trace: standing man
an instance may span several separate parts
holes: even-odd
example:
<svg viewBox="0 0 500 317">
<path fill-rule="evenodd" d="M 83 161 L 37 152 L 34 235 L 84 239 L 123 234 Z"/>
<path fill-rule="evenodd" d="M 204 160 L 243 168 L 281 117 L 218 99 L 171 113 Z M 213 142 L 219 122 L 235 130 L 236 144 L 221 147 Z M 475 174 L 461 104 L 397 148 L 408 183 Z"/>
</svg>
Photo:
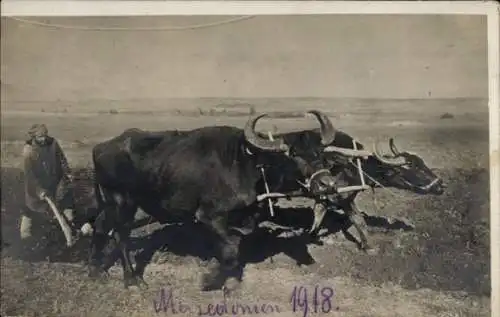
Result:
<svg viewBox="0 0 500 317">
<path fill-rule="evenodd" d="M 20 229 L 20 236 L 23 241 L 28 242 L 28 246 L 32 245 L 32 242 L 38 240 L 38 237 L 33 237 L 34 231 L 43 235 L 47 234 L 48 222 L 55 217 L 44 198 L 48 197 L 52 199 L 60 210 L 64 210 L 64 214 L 70 223 L 72 222 L 74 206 L 73 197 L 70 189 L 68 185 L 72 180 L 71 172 L 66 158 L 61 147 L 55 138 L 49 136 L 47 127 L 43 124 L 34 124 L 27 133 L 29 137 L 23 149 L 25 186 L 25 205 L 22 211 Z"/>
</svg>

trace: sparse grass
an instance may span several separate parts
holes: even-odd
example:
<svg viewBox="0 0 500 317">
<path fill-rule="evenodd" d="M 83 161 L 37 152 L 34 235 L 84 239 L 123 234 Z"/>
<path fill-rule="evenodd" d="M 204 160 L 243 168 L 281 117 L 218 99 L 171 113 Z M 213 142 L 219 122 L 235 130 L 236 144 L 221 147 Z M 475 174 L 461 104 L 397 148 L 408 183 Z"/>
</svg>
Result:
<svg viewBox="0 0 500 317">
<path fill-rule="evenodd" d="M 42 113 L 39 108 L 17 108 L 28 112 L 7 112 L 2 105 L 2 208 L 6 201 L 20 199 L 14 187 L 21 185 L 19 180 L 7 178 L 7 167 L 21 168 L 20 154 L 26 130 L 32 122 L 44 122 L 55 137 L 59 139 L 73 167 L 89 164 L 92 145 L 102 140 L 115 136 L 127 128 L 135 127 L 149 130 L 186 129 L 212 124 L 242 126 L 251 112 L 272 111 L 286 119 L 268 119 L 259 124 L 259 129 L 285 131 L 316 127 L 317 123 L 299 116 L 300 110 L 317 108 L 329 111 L 335 125 L 368 145 L 378 137 L 394 136 L 400 147 L 416 152 L 432 167 L 437 168 L 450 184 L 449 194 L 439 197 L 417 196 L 396 191 L 391 194 L 379 189 L 377 199 L 380 210 L 374 210 L 370 194 L 363 193 L 359 204 L 361 209 L 372 215 L 409 219 L 416 227 L 416 231 L 402 232 L 371 227 L 370 235 L 381 247 L 381 255 L 372 257 L 362 254 L 343 235 L 332 237 L 333 245 L 309 246 L 309 251 L 318 263 L 304 268 L 297 267 L 291 257 L 281 252 L 273 256 L 274 264 L 268 259 L 247 265 L 241 292 L 236 296 L 239 302 L 277 303 L 282 309 L 280 316 L 304 316 L 299 312 L 292 313 L 289 298 L 293 286 L 331 285 L 335 290 L 335 304 L 340 307 L 335 316 L 443 316 L 488 316 L 490 299 L 487 293 L 488 285 L 489 241 L 487 154 L 488 149 L 487 112 L 475 113 L 457 105 L 468 101 L 432 101 L 433 107 L 421 107 L 421 101 L 402 101 L 360 102 L 347 100 L 333 105 L 322 99 L 280 100 L 233 100 L 203 99 L 182 108 L 183 101 L 172 101 L 167 108 L 159 103 L 139 108 L 131 105 L 115 103 L 74 105 L 65 113 L 66 105 L 55 106 L 43 105 L 46 112 Z M 37 314 L 44 316 L 159 316 L 152 311 L 152 300 L 162 286 L 174 287 L 180 299 L 191 305 L 219 303 L 222 295 L 218 292 L 199 293 L 199 279 L 207 264 L 196 257 L 175 255 L 171 252 L 159 252 L 167 261 L 162 263 L 158 260 L 146 268 L 146 279 L 151 288 L 142 294 L 135 289 L 123 290 L 121 282 L 121 269 L 119 264 L 111 269 L 112 280 L 104 284 L 88 280 L 83 263 L 30 263 L 11 256 L 14 246 L 3 250 L 1 273 L 2 316 Z M 2 243 L 16 242 L 17 216 L 13 210 L 2 210 Z M 420 125 L 390 125 L 395 120 L 402 122 L 410 119 Z M 439 116 L 445 112 L 453 113 L 455 120 L 441 120 Z M 192 233 L 185 237 L 177 237 L 176 241 L 197 240 Z M 108 109 L 117 110 L 114 115 Z"/>
</svg>

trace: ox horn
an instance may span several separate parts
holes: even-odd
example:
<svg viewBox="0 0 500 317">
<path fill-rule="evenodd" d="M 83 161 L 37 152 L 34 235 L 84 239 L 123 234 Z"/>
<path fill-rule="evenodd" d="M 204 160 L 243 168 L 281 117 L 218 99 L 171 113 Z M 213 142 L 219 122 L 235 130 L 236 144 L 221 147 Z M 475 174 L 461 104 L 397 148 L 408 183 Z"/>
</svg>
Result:
<svg viewBox="0 0 500 317">
<path fill-rule="evenodd" d="M 319 121 L 321 129 L 321 135 L 322 139 L 321 141 L 323 145 L 328 145 L 332 143 L 334 141 L 336 133 L 336 130 L 328 117 L 323 113 L 317 110 L 311 110 L 306 113 L 314 115 L 313 116 Z"/>
<path fill-rule="evenodd" d="M 406 160 L 402 157 L 397 157 L 395 156 L 390 158 L 384 157 L 381 153 L 379 147 L 379 142 L 378 141 L 374 143 L 374 154 L 377 159 L 382 162 L 389 165 L 396 166 L 400 166 L 405 164 Z"/>
<path fill-rule="evenodd" d="M 395 139 L 391 137 L 389 141 L 389 145 L 392 152 L 395 156 L 397 156 L 401 155 L 401 153 L 396 146 L 394 140 Z"/>
<path fill-rule="evenodd" d="M 273 140 L 268 140 L 260 136 L 256 133 L 255 128 L 257 121 L 261 118 L 267 116 L 267 114 L 260 114 L 252 117 L 248 120 L 244 129 L 244 133 L 246 141 L 258 148 L 266 151 L 277 152 L 284 152 L 288 151 L 288 147 L 281 138 Z"/>
</svg>

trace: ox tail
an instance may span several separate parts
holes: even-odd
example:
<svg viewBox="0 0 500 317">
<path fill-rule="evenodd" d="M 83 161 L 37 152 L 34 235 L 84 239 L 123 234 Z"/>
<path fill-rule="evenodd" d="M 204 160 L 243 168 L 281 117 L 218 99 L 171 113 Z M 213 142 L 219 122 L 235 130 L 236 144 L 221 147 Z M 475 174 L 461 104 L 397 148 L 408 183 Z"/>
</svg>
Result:
<svg viewBox="0 0 500 317">
<path fill-rule="evenodd" d="M 102 189 L 97 179 L 97 173 L 96 154 L 95 149 L 92 153 L 92 157 L 94 168 L 94 174 L 92 179 L 94 195 L 95 199 L 95 211 L 93 215 L 89 218 L 87 220 L 80 229 L 80 232 L 85 236 L 91 236 L 94 231 L 93 224 L 95 220 L 102 211 L 102 207 L 104 203 L 104 199 Z"/>
<path fill-rule="evenodd" d="M 98 177 L 100 173 L 99 172 L 99 166 L 97 163 L 97 154 L 95 150 L 92 153 L 92 159 L 94 167 L 94 175 L 93 179 L 94 193 L 96 199 L 97 207 L 98 209 L 102 209 L 102 207 L 105 202 L 104 198 L 104 194 L 102 190 L 102 188 L 99 183 Z"/>
<path fill-rule="evenodd" d="M 102 207 L 105 203 L 104 194 L 101 185 L 96 181 L 94 181 L 94 188 L 97 205 L 97 208 L 99 209 L 103 208 Z"/>
</svg>

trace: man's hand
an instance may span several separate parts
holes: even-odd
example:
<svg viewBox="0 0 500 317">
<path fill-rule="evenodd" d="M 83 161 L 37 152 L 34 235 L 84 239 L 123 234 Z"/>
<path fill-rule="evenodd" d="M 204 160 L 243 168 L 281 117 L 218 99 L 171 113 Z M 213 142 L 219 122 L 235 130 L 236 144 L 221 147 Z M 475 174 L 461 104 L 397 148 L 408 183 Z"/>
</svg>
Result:
<svg viewBox="0 0 500 317">
<path fill-rule="evenodd" d="M 47 197 L 47 193 L 45 191 L 41 191 L 39 194 L 39 198 L 42 200 L 43 200 Z"/>
</svg>

